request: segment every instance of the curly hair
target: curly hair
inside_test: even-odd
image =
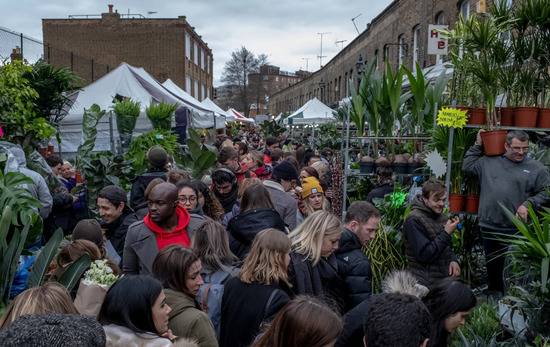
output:
[[[388,346],[397,347],[420,346],[426,339],[430,338],[430,323],[431,319],[429,311],[419,298],[408,294],[388,293],[384,293],[371,296],[370,303],[363,326],[366,345],[370,347],[377,347]]]

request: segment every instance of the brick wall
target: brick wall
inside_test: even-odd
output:
[[[385,46],[388,51],[388,60],[394,67],[398,65],[399,53],[398,41],[400,37],[405,45],[403,53],[403,63],[412,69],[414,45],[414,30],[418,28],[419,32],[417,45],[418,49],[417,60],[422,68],[436,64],[436,57],[427,55],[428,24],[436,24],[438,18],[445,24],[451,25],[457,20],[461,1],[453,0],[395,0],[370,23],[367,29],[356,38],[320,70],[314,73],[308,78],[271,96],[269,108],[271,115],[296,110],[311,98],[316,97],[325,103],[331,106],[348,95],[346,79],[356,80],[357,75],[356,64],[360,56],[368,63],[374,60],[378,51],[378,65],[380,69],[384,68],[383,55]],[[477,0],[470,0],[471,12],[476,10]]]
[[[206,96],[201,95],[202,83],[205,83],[208,90],[212,90],[212,69],[210,65],[208,73],[185,57],[185,33],[188,32],[193,40],[199,44],[199,50],[203,47],[212,65],[212,52],[183,17],[172,19],[121,19],[118,13],[103,13],[101,19],[43,19],[43,27],[44,55],[48,61],[54,65],[72,68],[87,84],[97,79],[123,62],[145,69],[161,82],[169,78],[185,90],[185,76],[189,75],[194,80],[199,80],[199,91],[192,91],[194,96],[202,99]]]

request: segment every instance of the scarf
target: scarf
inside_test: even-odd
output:
[[[172,244],[179,244],[186,248],[189,248],[191,244],[189,236],[186,229],[190,220],[190,216],[187,210],[177,205],[176,212],[178,219],[177,224],[172,231],[168,231],[157,225],[150,217],[149,212],[143,219],[144,224],[154,233],[159,251]]]
[[[238,198],[238,191],[237,186],[238,185],[234,184],[230,193],[224,194],[223,195],[215,191],[215,196],[217,197],[221,204],[224,209],[224,212],[227,213],[232,211],[232,209]]]

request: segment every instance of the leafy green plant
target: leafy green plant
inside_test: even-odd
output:
[[[66,268],[61,276],[57,281],[62,285],[69,291],[70,291],[79,283],[80,279],[84,273],[90,268],[91,264],[91,257],[87,254],[83,254]]]
[[[77,151],[76,166],[79,169],[83,169],[80,164],[81,158],[88,158],[92,152],[94,148],[97,135],[97,126],[102,117],[105,115],[106,111],[102,110],[97,104],[93,104],[89,109],[85,109],[84,111],[82,124],[83,140],[82,144],[80,144]]]
[[[12,210],[10,223],[15,226],[21,226],[24,224],[29,224],[41,206],[40,202],[33,198],[29,192],[24,187],[25,184],[33,184],[32,180],[23,174],[16,172],[9,172],[4,175],[0,169],[0,208],[3,209],[8,207]]]
[[[458,258],[461,269],[461,278],[473,287],[481,285],[484,277],[484,271],[485,261],[481,241],[481,237],[477,219],[477,216],[471,215],[467,215],[461,220],[462,229],[455,232],[452,236],[452,249]]]
[[[200,136],[195,130],[189,128],[189,137],[186,142],[187,146],[187,149],[182,158],[183,164],[191,173],[193,178],[197,179],[201,179],[208,169],[210,169],[216,162],[217,158],[216,154],[205,145],[201,143]]]
[[[32,267],[31,271],[29,275],[28,286],[31,287],[36,287],[42,284],[46,274],[50,265],[57,253],[60,244],[63,239],[63,233],[61,229],[57,229],[54,233],[38,254]]]
[[[178,161],[180,156],[179,147],[176,135],[167,130],[155,129],[140,135],[134,139],[132,141],[128,151],[125,156],[126,160],[131,161],[134,169],[137,175],[144,173],[147,169],[147,153],[150,148],[154,146],[160,146],[164,148],[168,154]]]
[[[260,124],[261,131],[265,138],[270,137],[277,137],[284,133],[286,129],[283,125],[283,117],[281,117],[278,121],[274,120],[267,120]]]
[[[320,149],[329,148],[335,150],[340,150],[342,141],[342,135],[340,131],[338,131],[336,123],[326,123],[321,125],[320,125],[317,132],[319,135],[315,137],[315,146]]]
[[[127,148],[130,143],[132,138],[132,134],[136,125],[137,119],[139,116],[141,107],[139,102],[135,102],[130,99],[126,99],[121,101],[116,101],[113,107],[116,117],[117,128],[121,139],[122,147]]]
[[[161,102],[157,104],[152,104],[146,108],[146,113],[154,128],[160,130],[170,130],[172,126],[172,120],[175,112],[178,106],[177,104],[170,104]]]
[[[468,317],[464,326],[458,329],[458,331],[450,345],[454,347],[471,346],[497,346],[497,338],[502,332],[500,325],[500,320],[496,308],[493,304],[484,303],[474,308]]]
[[[407,190],[396,185],[393,193],[387,195],[382,199],[377,199],[373,202],[380,212],[382,219],[382,225],[395,231],[400,231],[402,226],[410,211],[410,208],[406,202],[407,194],[408,194]]]

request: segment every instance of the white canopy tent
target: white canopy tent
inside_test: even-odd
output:
[[[254,119],[245,117],[244,115],[232,108],[227,109],[227,113],[231,114],[235,117],[235,121],[243,122],[246,123],[250,123],[254,124],[255,123]]]
[[[161,85],[184,102],[186,106],[190,106],[204,112],[193,115],[191,125],[194,128],[211,128],[216,127],[216,129],[221,129],[225,128],[225,118],[221,115],[217,114],[218,112],[210,107],[208,107],[193,97],[174,83],[171,79],[168,79]]]
[[[315,124],[331,122],[335,120],[334,111],[329,107],[324,104],[315,97],[307,102],[301,107],[289,116],[282,121],[286,124]]]
[[[215,113],[224,117],[226,121],[233,121],[237,118],[231,113],[225,111],[221,108],[213,101],[209,98],[208,97],[202,101],[201,104],[205,107],[209,109],[214,111]]]
[[[84,110],[90,108],[93,104],[97,104],[104,110],[112,110],[114,96],[127,97],[139,102],[141,106],[141,113],[137,120],[134,131],[136,135],[150,130],[152,126],[145,114],[146,107],[155,102],[163,102],[182,105],[190,109],[192,115],[190,125],[196,127],[196,118],[211,117],[212,112],[198,104],[193,104],[181,99],[169,91],[143,69],[134,67],[126,63],[122,63],[117,68],[70,96],[73,103],[66,116],[60,123],[60,134],[62,141],[59,151],[70,153],[75,153],[82,140],[82,122]],[[113,150],[113,141],[118,141],[119,137],[114,116],[106,114],[97,126],[98,133],[94,150]]]

